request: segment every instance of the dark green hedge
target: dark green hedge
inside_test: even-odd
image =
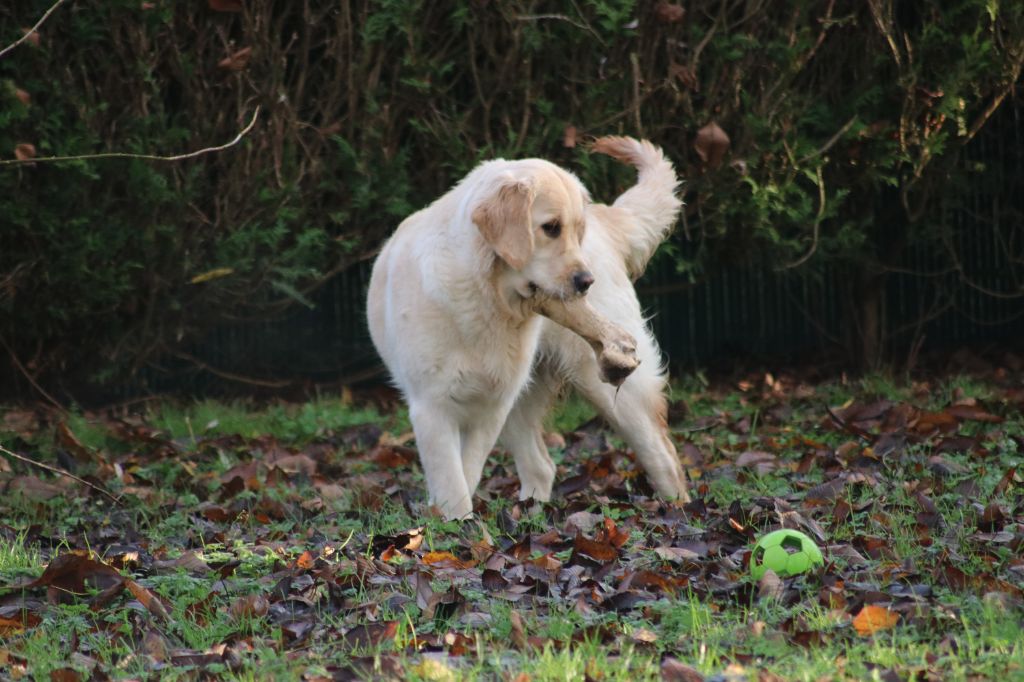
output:
[[[241,130],[259,105],[262,117],[243,142],[225,151],[174,163],[117,159],[0,166],[0,338],[12,357],[43,384],[67,377],[95,380],[119,376],[188,346],[224,321],[269,317],[302,304],[332,275],[366,258],[402,217],[437,196],[482,158],[538,154],[575,168],[601,198],[631,180],[627,171],[587,155],[579,144],[592,135],[620,132],[649,137],[665,147],[687,179],[685,219],[663,252],[683,284],[714,275],[719,266],[751,263],[814,277],[824,266],[849,268],[847,350],[869,362],[878,361],[890,331],[879,320],[880,290],[887,274],[907,269],[903,256],[909,245],[933,245],[923,272],[961,268],[950,226],[938,214],[966,172],[985,169],[958,163],[958,150],[982,128],[1018,79],[1024,54],[1024,6],[1019,3],[864,0],[749,2],[702,0],[681,4],[603,0],[543,3],[521,0],[388,0],[306,3],[79,0],[59,7],[41,29],[37,45],[25,43],[0,60],[0,158],[12,159],[17,145],[32,144],[38,157],[117,151],[169,155],[225,143]],[[0,8],[0,46],[13,42],[51,6],[49,0],[12,0]],[[1008,267],[1019,257],[1019,241],[1009,240]]]

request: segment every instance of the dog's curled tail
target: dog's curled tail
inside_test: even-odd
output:
[[[655,250],[667,236],[677,219],[682,203],[677,193],[680,183],[673,166],[665,157],[662,150],[648,141],[620,136],[605,136],[594,141],[591,147],[592,151],[605,154],[637,168],[638,182],[618,197],[612,206],[626,211],[634,219],[621,222],[616,228],[625,231],[625,246],[629,252],[623,254],[630,275],[635,278],[642,274]]]

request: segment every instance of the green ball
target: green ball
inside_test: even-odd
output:
[[[787,529],[780,529],[767,534],[757,541],[752,551],[749,564],[752,577],[756,580],[760,580],[769,568],[780,577],[790,577],[807,571],[816,565],[821,566],[825,564],[821,551],[810,537],[799,531]]]

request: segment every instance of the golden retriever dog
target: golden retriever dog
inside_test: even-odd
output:
[[[681,203],[675,194],[679,180],[660,150],[646,141],[605,136],[593,148],[638,167],[639,181],[609,206],[592,203],[582,183],[570,172],[541,159],[484,161],[445,195],[401,223],[374,263],[368,294],[368,323],[373,342],[407,401],[431,502],[449,519],[472,515],[472,499],[487,457],[500,437],[513,456],[521,482],[521,499],[549,500],[556,470],[542,439],[542,420],[564,386],[571,385],[593,404],[635,452],[658,494],[671,499],[688,499],[685,475],[667,431],[664,369],[658,347],[646,325],[632,283],[676,220]],[[600,355],[602,343],[629,357],[635,352],[640,364],[625,381],[635,361],[618,377],[610,377]],[[603,315],[629,332],[595,340],[587,331],[621,328],[604,324]]]

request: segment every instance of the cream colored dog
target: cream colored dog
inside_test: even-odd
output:
[[[569,382],[591,401],[636,452],[656,490],[665,497],[688,499],[685,478],[666,428],[665,378],[659,351],[644,322],[632,283],[675,221],[681,203],[675,195],[678,181],[671,165],[653,144],[609,136],[596,141],[594,149],[636,165],[640,180],[611,206],[592,204],[583,185],[571,173],[540,159],[483,162],[442,198],[406,219],[382,250],[374,266],[368,294],[368,320],[372,339],[407,401],[431,500],[449,519],[472,514],[472,496],[498,435],[513,454],[521,481],[521,498],[549,499],[556,469],[541,439],[542,420],[562,386]],[[615,391],[622,377],[609,377],[601,357],[602,342],[629,356],[633,340],[621,334],[595,340],[586,331],[606,328],[600,314],[617,321],[638,341],[639,368]],[[539,315],[539,311],[568,325],[587,339]],[[585,294],[598,315],[580,299]]]

